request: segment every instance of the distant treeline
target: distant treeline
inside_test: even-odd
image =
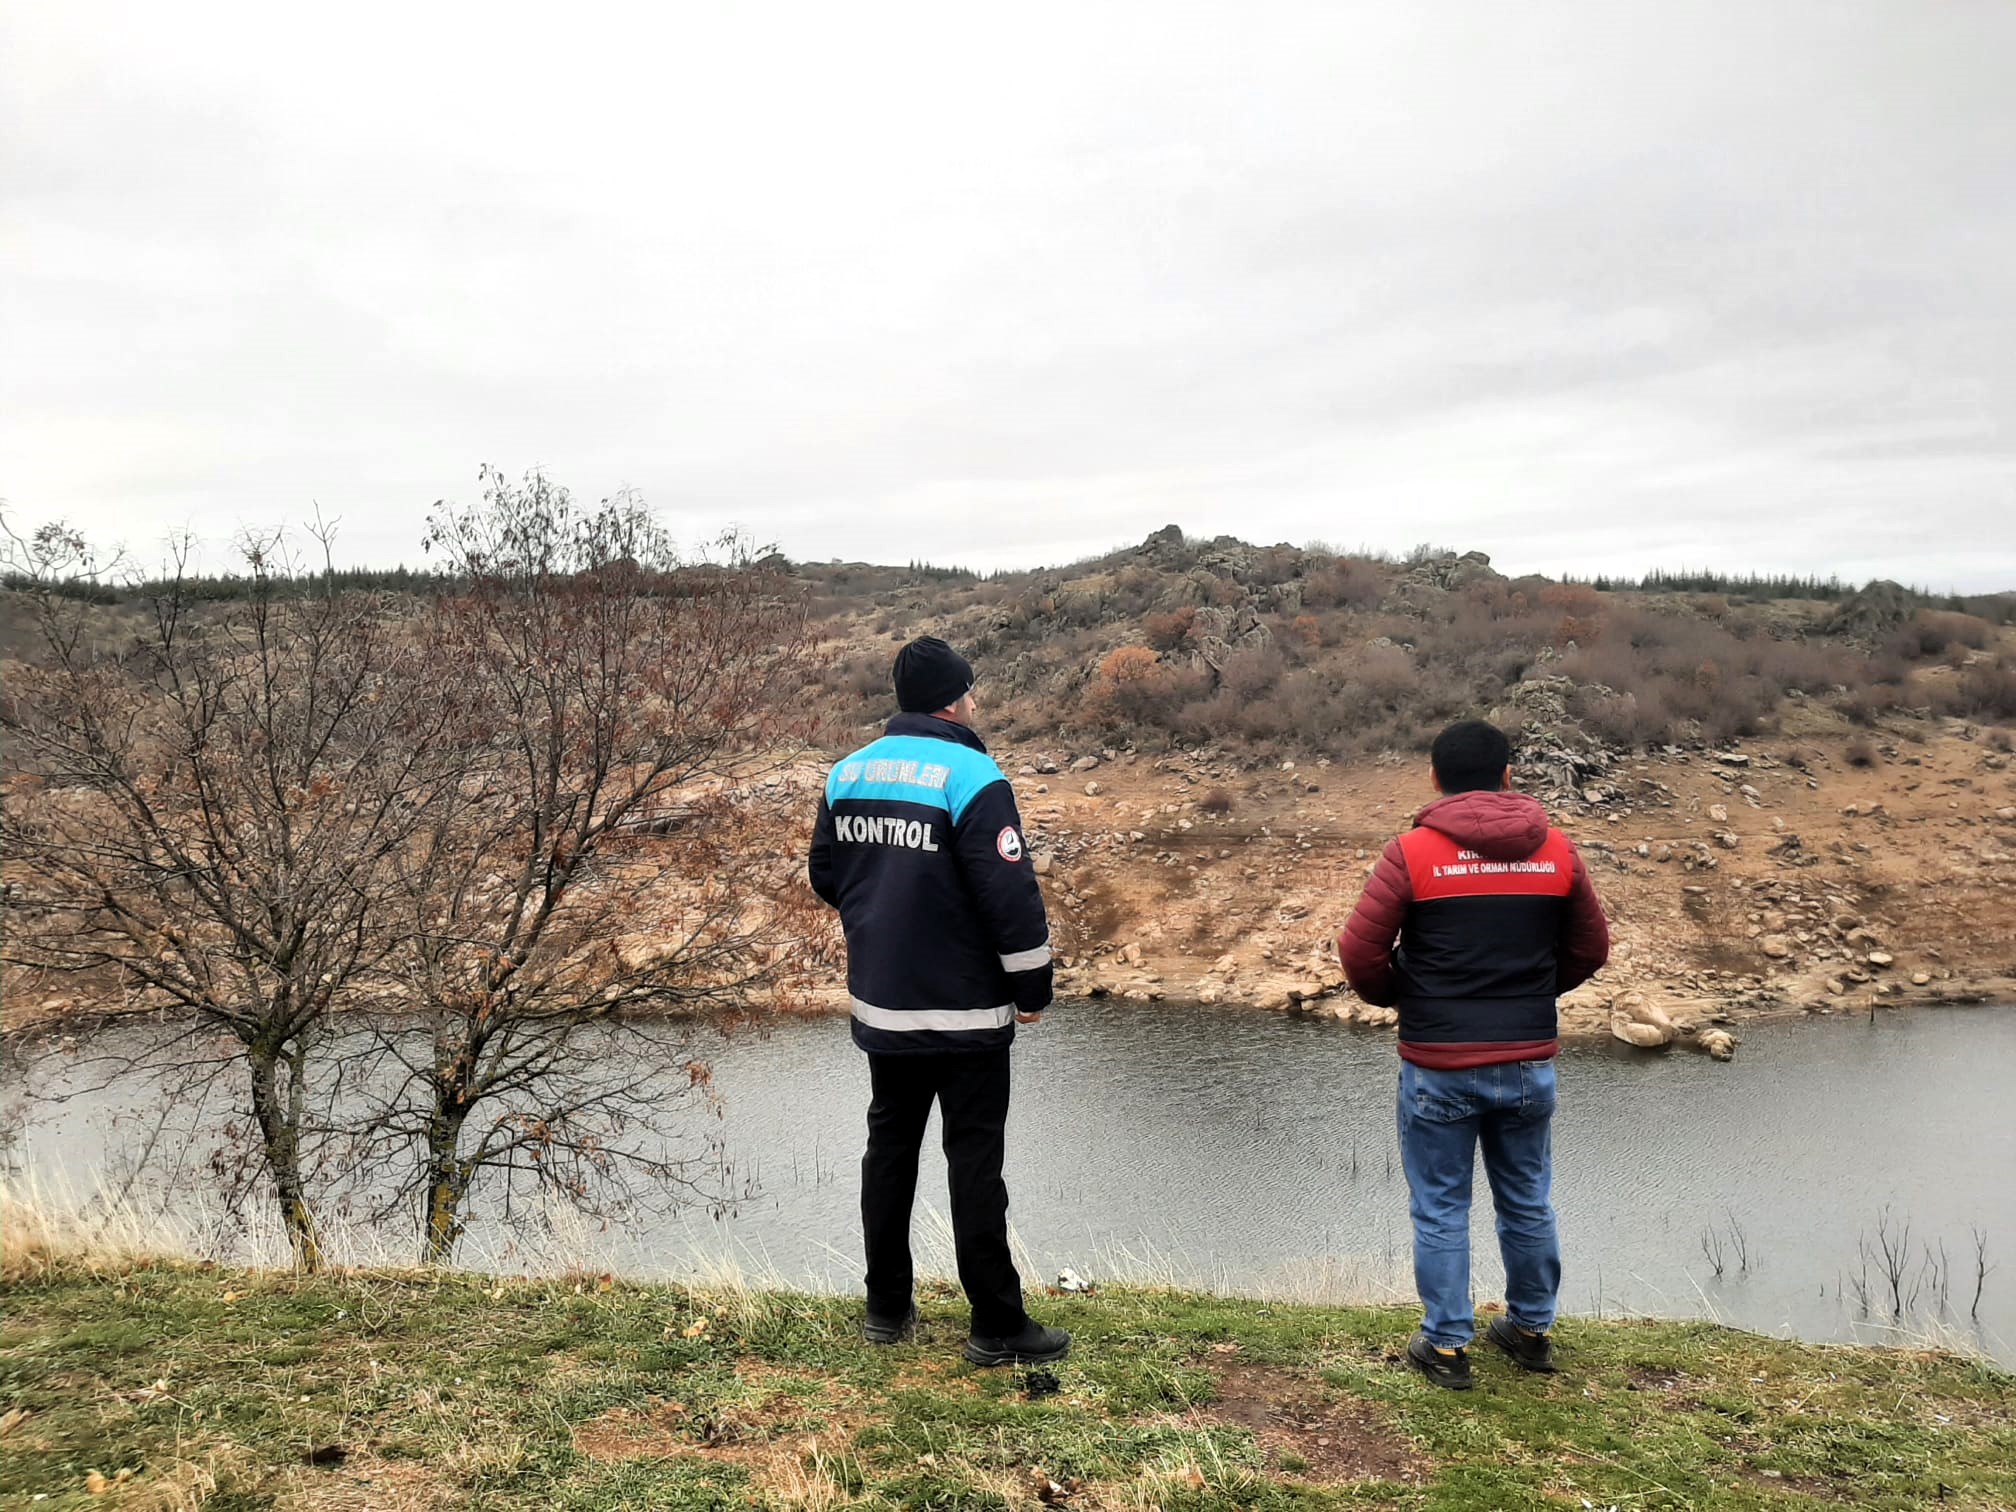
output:
[[[1824,578],[1786,574],[1735,574],[1685,568],[1675,571],[1654,569],[1635,579],[1600,574],[1592,577],[1563,576],[1561,582],[1584,584],[1600,592],[1716,595],[1755,603],[1789,598],[1839,603],[1869,588],[1833,577]],[[2016,593],[1967,595],[1939,593],[1919,585],[1899,585],[1910,607],[1969,613],[2001,624],[2016,621]]]
[[[1592,577],[1564,574],[1556,580],[1609,593],[1675,593],[1719,596],[1749,602],[1796,599],[1838,603],[1862,591],[1864,586],[1830,577],[1753,573],[1739,574],[1683,568],[1678,570],[1653,569],[1636,578],[1600,574]],[[189,575],[178,582],[164,578],[122,583],[76,578],[50,585],[61,596],[96,603],[148,602],[176,590],[185,601],[224,602],[248,597],[255,579],[248,574]],[[912,559],[904,569],[859,563],[803,564],[800,569],[835,589],[875,590],[897,585],[960,584],[1017,580],[1034,575],[1026,571],[1000,570],[984,573],[963,567]],[[447,585],[449,579],[439,572],[400,566],[389,569],[364,567],[304,571],[274,578],[282,593],[352,590],[427,593]],[[1969,613],[1995,623],[2016,623],[2016,593],[1971,595],[1941,594],[1919,586],[1903,587],[1910,606]],[[35,585],[20,573],[0,574],[0,588],[25,589]],[[1388,565],[1397,560],[1384,554],[1359,552],[1351,555]],[[1413,563],[1432,553],[1422,547],[1401,561]],[[789,568],[790,563],[778,553],[767,564]]]
[[[1564,576],[1563,582],[1583,582],[1600,591],[1716,594],[1749,600],[1800,599],[1836,602],[1859,591],[1859,585],[1843,582],[1840,578],[1775,574],[1735,574],[1683,568],[1676,571],[1655,569],[1635,579],[1601,574],[1588,578]],[[1936,596],[1913,586],[1906,590],[1916,599],[1930,600]]]
[[[175,593],[186,602],[228,602],[249,596],[256,579],[248,574],[210,574],[119,583],[72,577],[46,585],[50,591],[67,598],[105,604],[149,601]],[[449,581],[443,574],[401,566],[393,569],[363,568],[329,569],[277,575],[267,580],[281,592],[301,594],[328,590],[418,592],[434,590]],[[0,574],[0,587],[22,591],[37,586],[31,578],[19,573]]]

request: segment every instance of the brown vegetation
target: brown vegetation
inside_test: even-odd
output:
[[[203,613],[168,582],[136,644],[108,644],[89,633],[95,606],[52,585],[87,559],[74,535],[41,533],[27,558],[40,645],[12,671],[6,801],[0,822],[9,862],[5,962],[17,971],[79,983],[43,1033],[113,1014],[151,1027],[143,1050],[125,1036],[96,1060],[102,1076],[167,1075],[178,1089],[236,1077],[254,1140],[244,1172],[276,1198],[299,1264],[321,1263],[314,1187],[370,1172],[413,1209],[428,1260],[448,1256],[473,1182],[523,1183],[595,1211],[634,1174],[659,1185],[682,1174],[659,1133],[668,1068],[703,1090],[707,1075],[675,1010],[741,1006],[817,960],[799,949],[814,910],[770,842],[800,803],[778,779],[805,733],[777,696],[802,684],[809,648],[795,590],[744,552],[719,563],[682,564],[645,511],[623,498],[586,510],[537,474],[518,486],[488,472],[481,508],[437,515],[431,541],[450,561],[432,593],[413,599],[349,590],[303,591],[273,537],[250,545],[248,591],[237,604]],[[231,1047],[220,1057],[191,1045],[190,1017]]]
[[[1716,590],[1704,574],[1617,588],[1501,576],[1483,559],[1423,549],[1404,563],[1311,550],[1189,540],[1170,529],[1139,546],[1069,568],[980,579],[919,570],[805,566],[831,641],[851,648],[834,684],[834,708],[858,725],[887,703],[887,663],[897,641],[928,630],[957,640],[981,666],[991,727],[1016,740],[1087,735],[1149,751],[1212,745],[1265,757],[1295,752],[1336,757],[1420,749],[1449,718],[1499,708],[1511,722],[1521,683],[1562,678],[1571,717],[1594,739],[1620,750],[1708,745],[1777,728],[1790,704],[1825,706],[1865,726],[1911,709],[1986,721],[2016,717],[2016,659],[1998,638],[2016,613],[2016,596],[1968,601],[1964,611],[1882,583],[1855,595],[1834,584],[1734,580]]]

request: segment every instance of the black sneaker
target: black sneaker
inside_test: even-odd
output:
[[[872,1345],[896,1345],[906,1342],[913,1336],[918,1320],[918,1314],[914,1304],[906,1316],[899,1320],[879,1318],[871,1312],[866,1317],[862,1330],[863,1340]]]
[[[989,1367],[1018,1364],[1046,1364],[1063,1360],[1069,1353],[1072,1335],[1061,1329],[1045,1327],[1030,1320],[1018,1334],[1006,1337],[970,1336],[963,1349],[964,1358],[975,1365]]]
[[[1450,1351],[1439,1349],[1428,1340],[1425,1333],[1417,1331],[1408,1342],[1406,1356],[1409,1363],[1435,1385],[1452,1390],[1470,1390],[1474,1384],[1467,1350],[1460,1348]]]
[[[1532,1333],[1511,1322],[1508,1318],[1499,1317],[1491,1320],[1486,1336],[1523,1370],[1539,1373],[1557,1373],[1557,1367],[1550,1333]]]

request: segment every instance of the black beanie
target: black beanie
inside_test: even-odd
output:
[[[942,639],[926,636],[912,641],[899,652],[893,668],[893,682],[900,710],[912,713],[934,713],[955,703],[974,687],[972,666]]]

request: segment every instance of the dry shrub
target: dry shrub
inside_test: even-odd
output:
[[[1991,643],[1995,629],[1986,621],[1967,613],[1920,609],[1886,644],[1887,650],[1911,660],[1940,657],[1958,651],[1985,649]]]
[[[1245,648],[1227,655],[1220,674],[1219,685],[1223,691],[1242,701],[1263,698],[1277,686],[1286,670],[1285,659],[1279,650],[1271,646]]]
[[[1151,677],[1160,664],[1160,657],[1152,648],[1137,646],[1123,646],[1107,654],[1102,660],[1097,671],[1093,692],[1124,686]]]
[[[1206,814],[1222,816],[1230,813],[1234,806],[1233,795],[1224,787],[1214,787],[1203,795],[1198,802],[1199,809]]]
[[[1303,581],[1302,602],[1308,608],[1371,609],[1382,603],[1386,589],[1386,574],[1377,564],[1361,558],[1341,557],[1330,564],[1309,573]]]
[[[1160,652],[1173,651],[1182,645],[1188,637],[1195,623],[1197,611],[1195,607],[1186,605],[1165,613],[1150,613],[1142,622],[1144,636],[1151,647]]]
[[[1856,691],[1838,705],[1839,711],[1852,723],[1866,727],[1876,725],[1884,715],[1895,710],[1903,702],[1897,687],[1885,684],[1877,684]]]
[[[1539,592],[1539,600],[1542,605],[1562,615],[1584,620],[1594,620],[1601,615],[1604,605],[1602,594],[1588,585],[1569,583],[1549,584]]]
[[[1180,709],[1207,686],[1207,675],[1194,669],[1177,667],[1162,661],[1151,648],[1127,645],[1106,655],[1084,696],[1083,713],[1095,726],[1119,733],[1169,732]]]
[[[1266,747],[1282,744],[1343,754],[1419,749],[1443,723],[1477,707],[1481,699],[1474,684],[1436,666],[1420,665],[1398,647],[1370,647],[1350,657],[1332,657],[1320,666],[1289,672],[1264,696],[1247,697],[1230,685],[1182,712],[1182,731],[1194,738],[1243,740]]]
[[[1654,693],[1644,705],[1635,692],[1605,693],[1584,689],[1578,691],[1572,703],[1572,712],[1590,732],[1609,744],[1634,749],[1665,742],[1673,732],[1673,717]]]
[[[2016,667],[2005,658],[1992,664],[1978,663],[1965,669],[1957,678],[1932,690],[1932,707],[1939,713],[1968,719],[2001,720],[2016,718]]]
[[[1856,737],[1849,742],[1844,751],[1844,758],[1850,767],[1865,768],[1874,766],[1878,759],[1878,753],[1872,743],[1866,737]]]
[[[2016,735],[2006,728],[1996,728],[1988,732],[1985,738],[1990,748],[1997,752],[2007,754],[2016,751]]]

